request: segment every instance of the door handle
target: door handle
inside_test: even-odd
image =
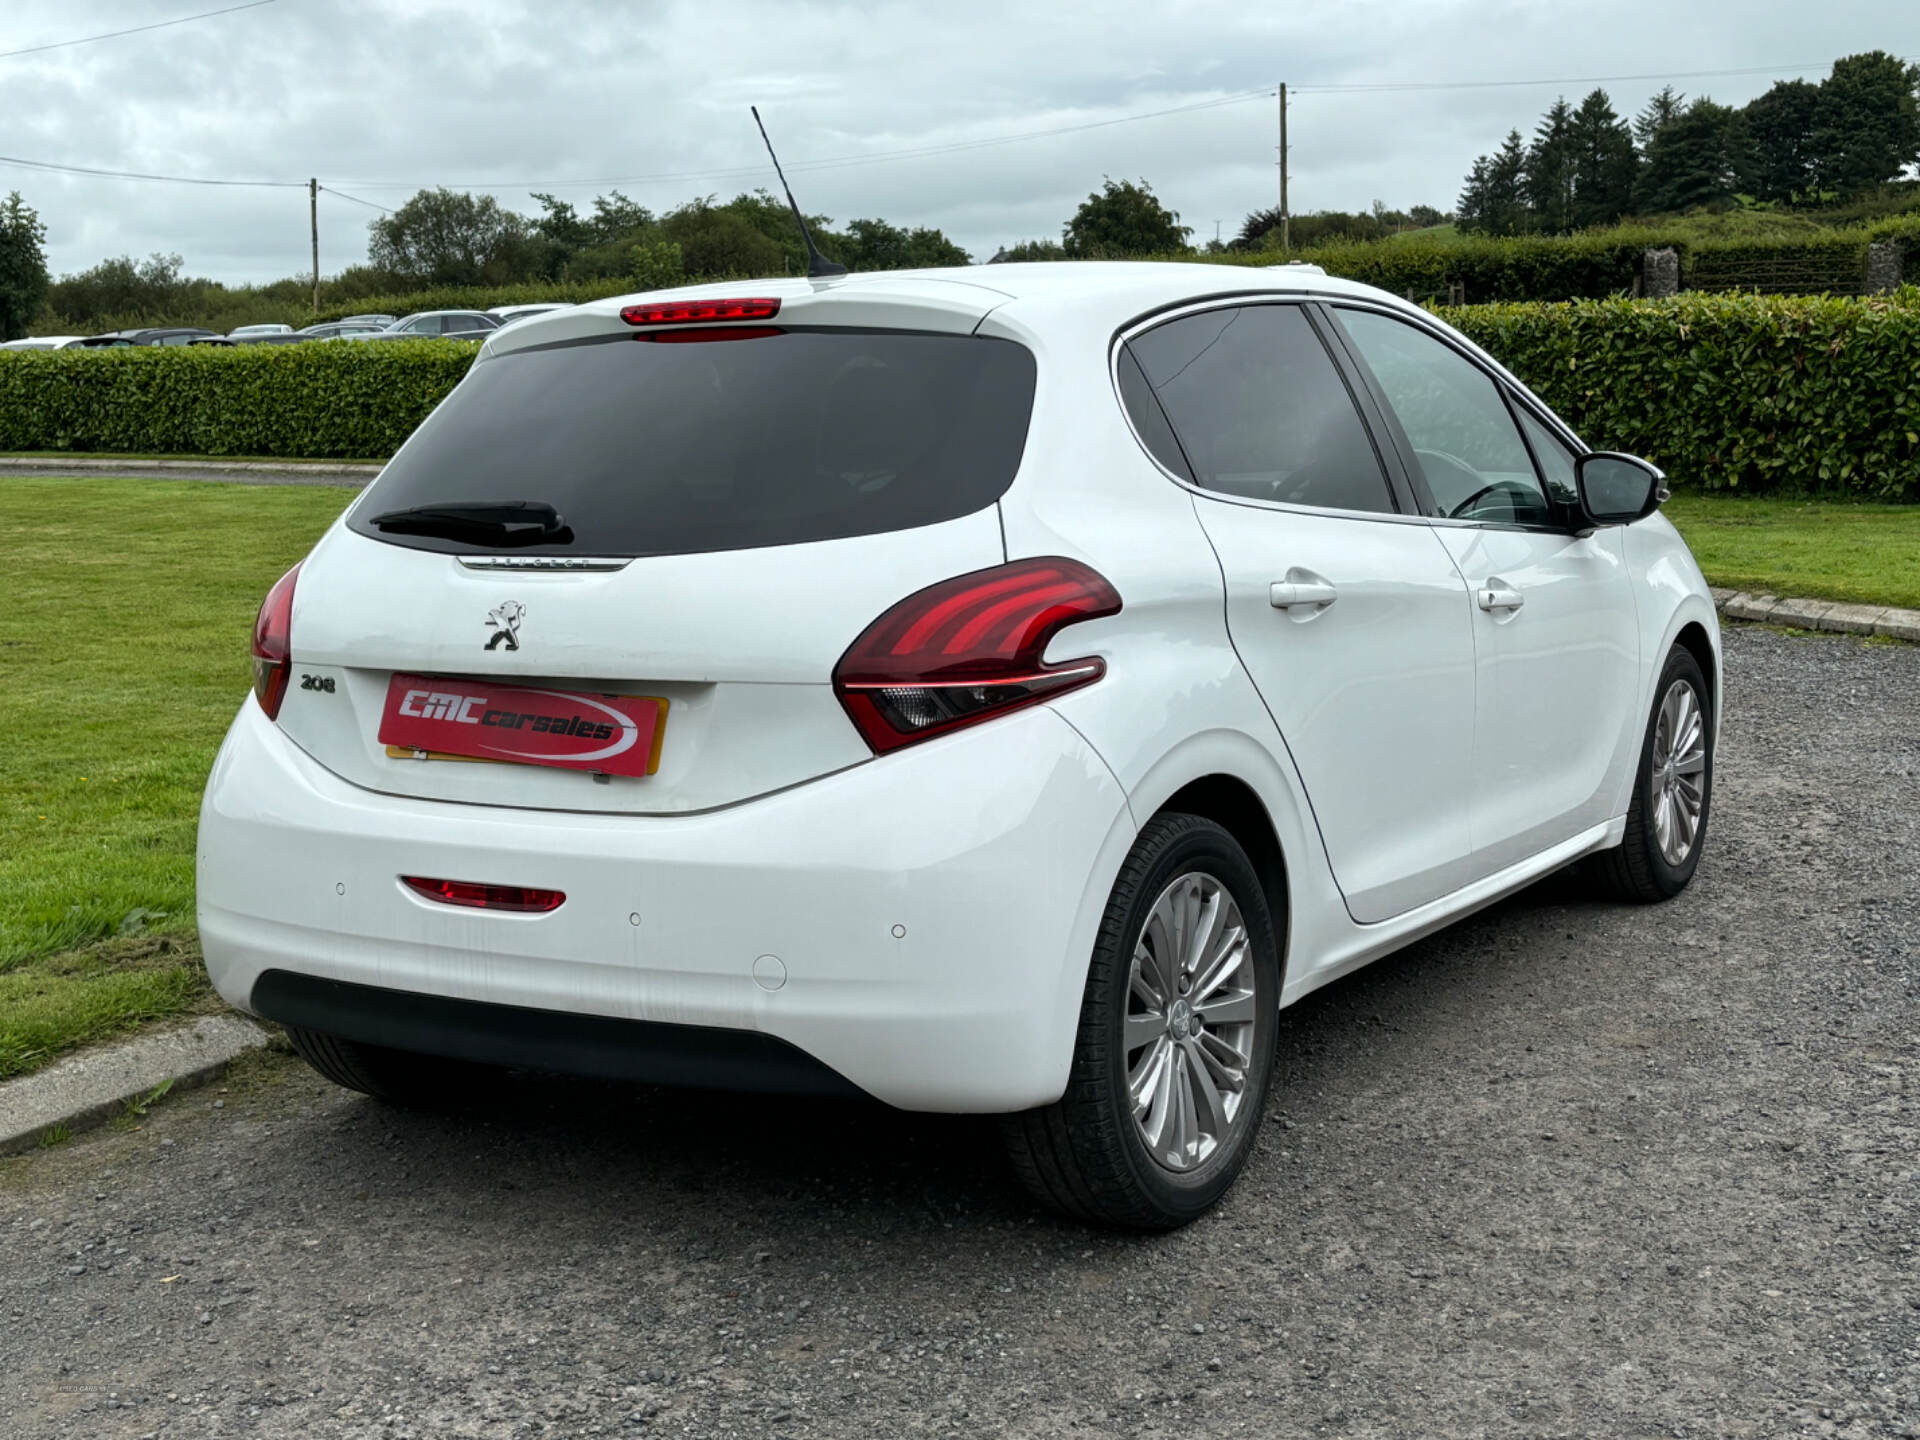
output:
[[[1301,573],[1294,571],[1286,581],[1272,583],[1270,587],[1270,604],[1277,609],[1290,610],[1296,607],[1312,606],[1322,610],[1337,600],[1337,591],[1331,583],[1321,579],[1290,578]]]
[[[1477,591],[1477,602],[1480,609],[1489,612],[1511,612],[1519,610],[1525,603],[1523,594],[1499,579],[1490,579]]]

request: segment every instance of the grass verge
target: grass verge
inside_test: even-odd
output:
[[[1876,505],[1676,493],[1663,509],[1686,539],[1710,584],[1778,595],[1920,609],[1920,505]]]
[[[217,1009],[220,1003],[208,984],[196,942],[164,935],[114,939],[0,970],[0,1080],[38,1068],[65,1050],[110,1038],[154,1019]]]

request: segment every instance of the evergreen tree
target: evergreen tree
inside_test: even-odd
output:
[[[1828,78],[1820,85],[1812,139],[1814,176],[1819,188],[1847,197],[1897,178],[1906,167],[1920,161],[1920,69],[1880,50],[1837,60]]]
[[[1643,210],[1670,212],[1731,200],[1751,179],[1750,142],[1742,113],[1702,96],[1691,103],[1678,117],[1655,129],[1647,150],[1641,193]]]
[[[1573,178],[1572,227],[1581,228],[1613,224],[1631,210],[1638,160],[1629,126],[1617,116],[1605,91],[1597,88],[1585,98],[1572,119]]]
[[[1685,96],[1668,85],[1650,99],[1632,124],[1634,137],[1643,155],[1649,151],[1656,134],[1677,119],[1685,110]]]
[[[1562,96],[1542,118],[1526,156],[1524,190],[1535,228],[1550,233],[1564,233],[1572,228],[1577,160],[1574,137],[1574,113]]]
[[[1490,162],[1488,176],[1488,216],[1490,233],[1508,235],[1519,234],[1533,228],[1527,200],[1527,150],[1520,133],[1514,129]]]
[[[1754,149],[1754,193],[1763,201],[1790,202],[1814,190],[1814,140],[1821,87],[1802,80],[1779,81],[1745,107],[1745,114]]]
[[[1518,130],[1513,130],[1495,155],[1477,157],[1456,206],[1458,227],[1465,232],[1509,236],[1530,228],[1531,220],[1526,193],[1527,150]]]

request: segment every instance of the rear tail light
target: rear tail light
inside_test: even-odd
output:
[[[557,909],[566,899],[564,892],[556,890],[455,881],[425,877],[401,876],[402,882],[417,894],[435,902],[464,907],[489,909],[517,913],[549,913]]]
[[[269,591],[259,610],[253,631],[251,648],[254,693],[268,719],[276,719],[288,688],[291,673],[290,644],[291,609],[300,565],[296,563]]]
[[[1048,664],[1041,658],[1054,635],[1069,624],[1120,612],[1122,599],[1106,579],[1078,561],[1054,557],[1020,561],[948,580],[911,595],[874,621],[839,661],[832,678],[837,696],[870,747],[879,754],[1031,705],[1101,678],[1105,662],[1094,656]]]
[[[697,299],[637,304],[624,307],[619,314],[625,322],[633,326],[764,321],[773,319],[781,308],[780,298]]]

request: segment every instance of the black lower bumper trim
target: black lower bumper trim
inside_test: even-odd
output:
[[[451,998],[327,979],[281,970],[261,973],[250,995],[250,1008],[263,1018],[371,1045],[501,1066],[596,1078],[714,1089],[811,1095],[859,1096],[865,1093],[840,1074],[785,1041],[757,1032],[647,1022]]]

